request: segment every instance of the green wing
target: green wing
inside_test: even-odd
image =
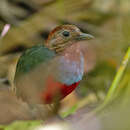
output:
[[[55,52],[51,50],[50,50],[44,46],[42,45],[38,45],[34,46],[32,48],[28,49],[23,53],[18,62],[16,68],[15,78],[21,75],[22,74],[24,74],[31,71],[32,70],[38,65],[41,63],[45,63],[44,62],[46,63],[55,56]]]

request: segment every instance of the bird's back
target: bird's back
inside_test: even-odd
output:
[[[37,46],[33,46],[32,48],[26,50],[21,56],[17,64],[16,69],[15,78],[27,73],[31,71],[36,68],[39,64],[44,63],[46,63],[55,56],[55,52],[51,50],[50,50],[44,46],[42,45],[35,45]]]
[[[47,66],[49,61],[55,57],[55,52],[49,49],[42,45],[36,45],[31,48],[26,50],[21,56],[18,61],[16,68],[16,71],[14,79],[14,89],[16,92],[17,97],[19,97],[23,99],[24,101],[31,102],[39,102],[40,104],[40,100],[38,98],[39,91],[40,91],[44,88],[40,87],[45,85],[41,83],[44,83],[44,77],[46,77],[47,71]]]

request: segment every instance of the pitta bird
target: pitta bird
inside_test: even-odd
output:
[[[92,39],[93,37],[92,35],[81,32],[79,28],[77,26],[73,25],[61,25],[52,30],[49,35],[48,38],[44,44],[45,45],[36,45],[31,48],[26,50],[21,56],[18,61],[14,80],[16,95],[21,98],[25,101],[31,104],[51,104],[57,102],[58,102],[72,92],[79,84],[82,79],[84,72],[84,58],[81,51],[80,50],[80,46],[78,43],[79,41]]]

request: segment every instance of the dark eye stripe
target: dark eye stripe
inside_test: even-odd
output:
[[[70,33],[67,31],[65,31],[62,33],[64,37],[69,37]]]

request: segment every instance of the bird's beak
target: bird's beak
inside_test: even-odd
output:
[[[95,37],[89,34],[84,33],[80,33],[80,35],[76,38],[79,40],[89,40],[94,38]]]

